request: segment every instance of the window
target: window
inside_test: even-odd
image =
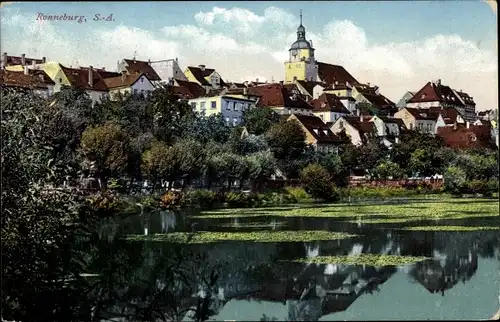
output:
[[[342,130],[344,128],[344,124],[343,120],[340,120],[339,122],[339,126]]]
[[[230,118],[228,117],[225,118],[227,124],[229,124],[230,120]]]
[[[320,117],[323,121],[323,114],[320,114]]]
[[[233,120],[233,125],[237,125],[238,123],[238,118],[234,117]]]
[[[216,101],[211,101],[211,108],[214,109],[216,108]]]
[[[59,83],[62,83],[62,78],[59,78]]]
[[[234,106],[234,111],[238,111],[239,109],[239,105],[242,103],[235,103]]]
[[[138,90],[136,89],[134,89],[133,92],[134,95],[137,95],[138,94]]]
[[[200,109],[203,110],[205,109],[205,102],[200,102]]]
[[[142,96],[143,94],[144,96],[144,92],[146,91],[142,90],[140,91]]]
[[[191,105],[191,107],[195,110],[197,106],[196,102],[192,102]]]
[[[229,111],[233,108],[234,104],[234,102],[228,102],[227,105],[226,109]]]
[[[423,130],[423,124],[421,123],[418,124],[418,129],[421,130]]]
[[[140,82],[143,83],[144,83],[144,77],[141,77]]]
[[[427,131],[430,132],[431,132],[431,124],[427,124]]]

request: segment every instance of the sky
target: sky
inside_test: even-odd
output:
[[[358,81],[378,85],[382,94],[396,102],[408,91],[417,91],[429,81],[441,79],[442,83],[466,92],[473,96],[479,111],[498,107],[497,22],[496,3],[477,0],[464,1],[277,1],[131,2],[18,2],[2,3],[0,41],[1,52],[19,56],[23,53],[32,58],[47,57],[47,61],[57,61],[65,65],[104,67],[109,70],[116,70],[118,60],[135,57],[140,60],[155,60],[177,58],[182,69],[203,64],[218,71],[225,81],[263,80],[278,81],[284,79],[284,63],[288,56],[288,50],[295,39],[301,9],[307,38],[312,40],[318,61],[344,66]],[[84,16],[87,21],[53,21],[36,19],[44,15],[65,15]],[[111,19],[94,21],[97,14]]]

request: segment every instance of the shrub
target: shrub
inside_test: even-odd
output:
[[[285,204],[296,203],[297,201],[296,197],[291,194],[285,189],[282,190],[268,191],[266,193],[258,195],[258,199],[257,201],[259,205],[276,205]]]
[[[188,207],[207,208],[212,208],[221,201],[219,197],[215,192],[209,190],[203,189],[195,189],[186,191],[183,195],[183,200],[182,204]]]
[[[311,196],[301,187],[286,187],[285,190],[286,193],[291,197],[297,201],[307,200],[311,199]]]
[[[248,195],[242,192],[230,192],[225,195],[225,200],[229,207],[242,207],[248,205],[251,201]]]
[[[117,212],[119,212],[120,207],[122,204],[117,196],[110,191],[109,190],[105,190],[94,195],[88,198],[87,200],[92,210],[94,210],[98,215],[103,216],[108,216],[113,215]]]
[[[443,176],[444,180],[444,187],[446,191],[451,193],[454,195],[461,195],[466,187],[466,173],[462,168],[454,166],[450,166],[445,172]]]
[[[321,199],[326,200],[330,200],[334,199],[334,186],[331,181],[331,178],[327,170],[322,166],[318,164],[311,164],[306,167],[300,172],[300,179],[304,186],[306,192],[310,194],[312,197]]]
[[[161,198],[161,207],[164,208],[169,209],[182,207],[183,205],[182,201],[183,201],[182,195],[180,192],[174,191],[168,191],[168,192],[164,194]]]

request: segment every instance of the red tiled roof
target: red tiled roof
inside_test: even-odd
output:
[[[343,104],[335,94],[328,94],[324,93],[317,99],[311,100],[309,103],[314,107],[313,112],[334,112],[339,113],[350,114]]]
[[[279,84],[268,84],[266,85],[251,87],[248,89],[248,93],[253,95],[257,95],[261,96],[261,98],[256,106],[263,107],[282,107],[304,109],[308,109],[312,110],[314,108],[300,96],[302,95],[296,95],[295,98],[291,91],[294,85],[285,87]]]
[[[320,62],[318,62],[318,75],[321,80],[325,83],[330,84],[335,84],[336,81],[339,84],[344,84],[347,82],[352,85],[360,84],[344,67],[338,65],[334,65]]]
[[[199,81],[201,85],[208,86],[212,85],[204,78],[209,76],[216,70],[214,69],[208,68],[204,68],[203,70],[199,67],[188,66],[187,68],[191,71],[192,75]],[[221,77],[220,82],[221,87],[222,86],[226,86],[225,82],[224,82]]]
[[[29,70],[29,74],[25,74],[24,71],[8,71],[2,69],[0,72],[0,84],[3,86],[13,87],[32,88],[36,88],[45,89],[49,86],[55,84],[46,73],[42,70]]]
[[[108,78],[121,76],[121,73],[109,71],[107,71],[103,69],[93,68],[93,71],[97,72],[102,78]],[[88,71],[88,68],[90,67],[80,67],[80,69]]]
[[[316,140],[318,144],[319,143],[335,143],[340,141],[339,137],[334,134],[330,129],[319,117],[293,114],[298,120]]]
[[[441,83],[427,82],[427,84],[414,95],[407,103],[412,103],[429,102],[438,101],[441,103],[455,105],[463,106],[464,105],[460,99],[455,93],[449,86],[443,85]]]
[[[124,60],[127,65],[127,71],[131,74],[142,73],[146,75],[150,81],[161,81],[161,79],[158,75],[154,69],[148,62],[135,60],[124,59]]]
[[[491,127],[489,124],[479,125],[470,125],[468,129],[465,125],[461,124],[457,124],[453,126],[439,127],[437,130],[437,135],[441,137],[444,141],[447,146],[460,149],[466,148],[479,147],[487,147],[491,139]]]
[[[107,78],[103,79],[108,89],[115,89],[125,87],[129,87],[133,85],[134,83],[138,81],[143,74],[141,73],[137,73],[133,74],[125,74],[124,77],[122,76]]]
[[[456,92],[462,99],[466,104],[466,105],[470,105],[474,106],[476,105],[472,97],[467,94],[468,93],[463,92],[460,90],[461,91],[456,91]]]
[[[459,113],[455,108],[448,108],[433,107],[429,108],[429,115],[434,118],[435,116],[436,120],[441,114],[446,124],[451,124],[455,122],[460,114]]]
[[[174,86],[172,87],[172,91],[177,94],[183,95],[187,98],[195,98],[202,97],[207,94],[205,88],[198,84],[194,82],[178,80],[176,80],[176,81],[179,86]]]
[[[103,91],[107,91],[108,89],[105,83],[103,78],[100,76],[98,72],[92,72],[93,80],[93,86],[89,86],[89,74],[88,69],[80,69],[68,68],[62,65],[60,65],[61,70],[63,71],[71,85],[72,86],[82,89],[87,90]]]

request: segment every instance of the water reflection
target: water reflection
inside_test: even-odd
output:
[[[165,319],[169,320],[246,319],[314,321],[331,317],[353,307],[360,297],[376,297],[382,287],[397,274],[404,274],[412,283],[391,284],[391,292],[418,293],[418,289],[426,288],[428,296],[439,294],[444,297],[461,282],[481,285],[485,283],[500,286],[500,274],[473,277],[488,257],[500,261],[500,244],[497,232],[410,232],[372,229],[360,238],[322,242],[294,243],[227,243],[200,245],[177,245],[149,242],[125,243],[115,238],[111,245],[97,247],[95,253],[89,253],[89,271],[101,274],[92,287],[92,314],[96,320],[112,319],[125,321],[138,320],[159,321]],[[407,266],[403,269],[393,266],[374,267],[369,265],[322,264],[290,262],[291,259],[323,256],[358,255],[362,253],[425,256],[432,259]],[[145,234],[187,229],[191,223],[173,212],[160,212],[156,215],[142,216],[139,222]],[[244,318],[232,309],[234,303],[249,303],[250,307]],[[274,303],[279,305],[271,314],[263,311],[262,303]],[[123,234],[123,222],[113,229],[108,222],[105,231]],[[127,219],[128,231],[137,231],[136,219]],[[480,307],[480,300],[471,295],[468,301],[472,307]],[[485,315],[475,318],[485,318],[499,308],[484,307]],[[293,223],[306,222],[291,218],[286,224],[294,229]],[[315,224],[324,227],[332,224],[326,220]],[[387,308],[395,313],[404,308],[392,306]],[[202,221],[203,230],[214,229]],[[234,225],[245,219],[230,219]],[[101,232],[102,239],[108,239],[107,233]],[[351,227],[351,232],[359,232],[357,227]],[[421,307],[422,312],[435,307]],[[269,219],[270,230],[274,219]],[[495,297],[499,295],[493,291],[490,295]]]

